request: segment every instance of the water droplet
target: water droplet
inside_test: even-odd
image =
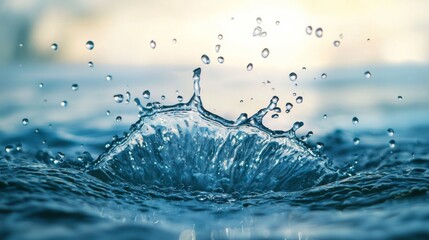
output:
[[[68,102],[65,100],[60,103],[61,107],[65,108],[66,107],[68,106]]]
[[[129,104],[131,98],[131,94],[128,90],[126,93],[126,97],[125,102],[127,104]]]
[[[311,35],[313,30],[314,29],[310,26],[307,26],[305,30],[308,35]]]
[[[39,88],[43,88],[44,86],[44,84],[43,83],[39,83]]]
[[[153,49],[157,48],[156,47],[156,42],[153,40],[151,40],[150,43],[150,47]]]
[[[23,126],[27,126],[29,124],[29,120],[27,118],[23,118],[22,120],[22,124]]]
[[[110,81],[114,78],[110,75],[107,75],[106,78],[107,81]]]
[[[323,29],[321,28],[317,28],[315,32],[315,35],[319,38],[321,38],[323,35]]]
[[[289,113],[292,108],[293,108],[293,104],[289,102],[287,104],[286,102],[285,108],[286,108],[285,112],[288,113]]]
[[[116,122],[121,122],[122,121],[122,117],[121,116],[117,116],[116,118]]]
[[[219,40],[222,40],[223,39],[223,35],[221,34],[219,34],[218,37]]]
[[[297,74],[293,72],[292,71],[289,75],[289,78],[291,81],[295,81],[297,78]]]
[[[14,146],[9,145],[5,146],[5,150],[7,153],[11,153],[13,151],[13,147]]]
[[[268,48],[264,48],[261,53],[261,55],[263,58],[267,58],[269,56],[269,52],[270,53]]]
[[[262,37],[266,37],[267,35],[267,33],[265,31],[261,33],[260,36]]]
[[[295,122],[293,125],[292,129],[294,130],[292,131],[296,131],[295,132],[305,124],[302,122]]]
[[[389,141],[389,146],[391,149],[395,148],[396,144],[396,141],[392,139],[392,140]]]
[[[322,79],[326,79],[327,78],[327,74],[325,73],[324,72],[321,76]]]
[[[402,100],[404,98],[402,96],[398,96],[397,98],[398,100]]]
[[[280,24],[280,21],[276,21],[275,24],[278,25]]]
[[[360,139],[356,137],[356,138],[353,139],[353,143],[354,145],[358,145],[360,143]]]
[[[321,142],[317,142],[316,144],[316,148],[319,150],[323,149],[324,148],[324,144]]]
[[[359,119],[357,117],[353,117],[352,119],[352,123],[356,125],[357,124],[359,123]]]
[[[16,146],[16,151],[21,152],[22,148],[22,144],[18,143]]]
[[[253,64],[251,63],[249,63],[246,68],[248,70],[246,71],[251,71],[253,68]]]
[[[177,39],[175,38],[171,41],[175,44],[177,43]]]
[[[75,83],[74,85],[73,83],[71,87],[73,91],[77,91],[79,89],[79,85]]]
[[[89,50],[93,50],[94,46],[94,43],[91,41],[87,41],[86,44],[86,48]]]
[[[369,72],[371,71],[366,71],[364,74],[364,76],[368,79],[373,75]]]
[[[260,24],[262,23],[262,20],[259,16],[256,20],[257,23]]]
[[[183,100],[183,98],[180,94],[178,97],[177,95],[177,100],[180,102],[184,101]]]
[[[327,114],[324,114],[323,117],[325,120],[327,118]]]
[[[110,110],[107,110],[106,113],[107,116],[110,116],[111,113]]]
[[[254,38],[256,36],[260,36],[261,32],[262,32],[262,28],[258,26],[258,27],[255,28],[253,32],[253,33]]]
[[[340,41],[339,40],[335,40],[333,43],[333,44],[335,47],[339,47],[340,45]]]
[[[165,100],[166,96],[165,98],[165,95],[162,95],[161,98],[161,100]]]
[[[303,97],[302,96],[298,96],[296,99],[296,103],[300,104],[301,103],[303,102]]]
[[[221,47],[220,43],[219,45],[218,43],[215,47],[215,51],[218,53]]]
[[[88,66],[92,68],[93,66],[94,68],[94,63],[91,61],[89,61],[88,64]]]
[[[217,59],[217,61],[221,64],[225,63],[224,62],[224,58],[221,56],[220,55]]]
[[[387,131],[389,136],[393,136],[394,134],[394,130],[391,128],[387,129]]]
[[[58,45],[56,43],[52,43],[54,44],[51,44],[51,49],[55,51],[58,49]]]
[[[210,64],[210,60],[209,57],[205,54],[204,53],[201,57],[202,62],[205,64]]]
[[[19,45],[19,47],[23,47],[24,46],[21,42]]]
[[[276,119],[280,116],[277,114],[272,114],[271,118]]]
[[[124,98],[122,94],[117,94],[113,96],[113,97],[115,101],[115,102],[120,103],[122,103]]]
[[[142,94],[145,99],[149,99],[150,97],[150,91],[149,90],[145,90]]]

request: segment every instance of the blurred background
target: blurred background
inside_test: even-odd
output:
[[[7,136],[42,129],[51,129],[64,138],[79,139],[84,143],[97,137],[101,130],[110,133],[121,133],[138,119],[138,110],[132,99],[141,98],[144,90],[151,91],[151,98],[142,102],[159,101],[165,104],[177,103],[177,96],[183,96],[185,102],[192,96],[192,69],[202,67],[202,97],[205,108],[225,118],[234,119],[243,111],[250,115],[268,104],[272,96],[279,96],[282,112],[276,120],[267,115],[264,123],[273,129],[289,129],[296,120],[305,122],[301,135],[312,129],[318,137],[338,129],[344,129],[350,132],[386,132],[386,128],[394,128],[399,135],[412,137],[417,134],[424,138],[427,132],[417,131],[428,125],[429,115],[429,1],[402,1],[333,1],[222,1],[176,1],[50,0],[0,0],[0,135]],[[131,93],[131,102],[116,103],[113,95],[122,94],[126,99],[126,92]],[[287,102],[294,104],[291,112],[287,114],[283,111]],[[211,59],[210,64],[204,64],[200,58],[204,53]],[[270,50],[267,58],[260,56],[264,47]],[[291,72],[298,74],[295,82],[288,79]],[[88,40],[94,43],[92,51],[85,48]],[[324,29],[321,37],[315,36],[318,28]],[[360,120],[358,124],[351,123],[354,116]],[[24,117],[29,120],[29,125],[21,124]],[[254,65],[252,70],[245,69],[250,62]],[[222,65],[216,60],[220,56],[224,58]],[[303,99],[302,104],[295,101],[300,95]],[[369,70],[371,77],[364,75]],[[157,46],[150,46],[153,40]],[[112,79],[106,80],[108,74]]]

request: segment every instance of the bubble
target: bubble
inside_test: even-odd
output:
[[[106,113],[107,116],[110,116],[111,113],[110,110],[107,110]]]
[[[249,63],[246,68],[248,70],[246,71],[251,71],[253,68],[253,64],[251,63]]]
[[[392,139],[392,140],[389,141],[389,146],[391,149],[395,148],[396,144],[396,141]]]
[[[303,97],[302,96],[298,96],[296,99],[296,103],[300,104],[301,103],[303,102]]]
[[[366,71],[364,74],[364,76],[368,79],[373,75],[369,72],[371,71]]]
[[[145,90],[142,94],[145,99],[149,99],[150,97],[150,91],[149,90]]]
[[[156,47],[156,42],[153,40],[151,40],[150,43],[150,47],[153,49],[157,48]]]
[[[276,21],[275,24],[278,25],[280,24],[280,21]]]
[[[289,78],[291,81],[295,81],[297,78],[297,74],[293,72],[292,71],[289,75]]]
[[[94,46],[94,43],[91,41],[87,41],[86,44],[86,48],[89,50],[93,50]]]
[[[9,145],[7,145],[6,147],[5,145],[5,150],[7,153],[11,153],[13,150],[14,149],[13,146]]]
[[[357,117],[353,117],[352,119],[352,123],[356,125],[357,124],[359,123],[359,119]]]
[[[73,83],[71,87],[73,91],[77,91],[79,89],[79,85],[75,83],[74,85]]]
[[[353,144],[355,145],[359,145],[360,141],[360,139],[356,137],[356,138],[353,139]]]
[[[288,113],[290,112],[293,107],[293,104],[289,102],[287,104],[286,102],[285,108],[286,108],[285,112]]]
[[[326,79],[327,78],[327,74],[325,73],[324,72],[321,76],[322,79]]]
[[[210,60],[208,56],[204,54],[201,56],[202,63],[203,62],[205,64],[210,64]]]
[[[218,43],[215,47],[215,51],[218,53],[221,47],[220,43],[219,45]]]
[[[402,100],[404,98],[402,96],[398,96],[397,98],[398,100]]]
[[[29,120],[27,118],[23,118],[22,120],[22,124],[23,126],[27,126],[29,124]]]
[[[61,102],[60,105],[60,106],[64,108],[68,106],[68,102],[65,100]]]
[[[43,88],[44,86],[44,84],[43,83],[39,83],[39,88]]]
[[[339,47],[340,45],[340,41],[339,40],[335,40],[333,43],[333,44],[335,47]]]
[[[388,128],[387,130],[388,134],[388,136],[391,136],[391,138],[394,134],[394,130],[392,128]]]
[[[113,97],[115,101],[115,102],[120,103],[122,103],[124,99],[123,95],[121,94],[117,94],[113,96]]]
[[[315,34],[318,38],[321,38],[323,35],[323,29],[319,27],[319,28],[316,29]]]
[[[161,98],[161,100],[165,100],[166,96],[165,98],[165,95],[162,95]]]
[[[268,57],[270,53],[268,48],[264,48],[261,53],[261,55],[263,58],[267,58]]]
[[[89,61],[88,64],[88,66],[92,68],[93,66],[94,68],[94,63],[91,61]]]
[[[51,49],[55,51],[58,49],[58,45],[56,43],[52,43],[54,44],[51,44]]]
[[[217,61],[221,64],[225,63],[224,62],[224,58],[221,56],[220,55],[217,59]]]
[[[258,26],[258,27],[255,28],[253,32],[253,36],[255,37],[256,36],[260,36],[262,32],[262,28]]]
[[[219,34],[218,37],[219,40],[222,40],[223,39],[223,35],[221,34]]]
[[[324,114],[323,117],[325,120],[327,118],[327,114]]]
[[[273,114],[272,113],[271,118],[276,119],[279,117],[279,114]]]
[[[117,116],[116,118],[116,122],[121,122],[122,121],[122,117],[121,116]]]
[[[114,78],[110,75],[107,75],[106,78],[107,81],[110,81]]]
[[[178,95],[177,98],[178,101],[181,102],[183,101],[183,97],[180,95]]]
[[[313,28],[311,26],[307,26],[305,30],[308,35],[311,35],[313,31]]]
[[[177,39],[175,38],[171,40],[173,41],[172,42],[175,44],[177,43]]]
[[[262,20],[259,16],[256,20],[257,23],[260,24],[262,23]]]

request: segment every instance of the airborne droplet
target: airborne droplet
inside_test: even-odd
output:
[[[302,96],[298,96],[296,99],[296,103],[300,104],[301,103],[303,102],[303,97]]]
[[[150,47],[153,49],[157,48],[156,47],[156,42],[153,40],[151,40],[150,43]]]
[[[360,141],[360,139],[356,137],[356,138],[353,139],[353,144],[355,145],[359,145]]]
[[[91,41],[87,41],[86,44],[86,48],[89,50],[93,50],[94,46],[94,43]]]
[[[72,88],[73,91],[77,91],[79,89],[79,85],[77,84],[72,84],[71,88]]]
[[[391,128],[387,129],[387,131],[389,136],[393,136],[394,134],[394,130]]]
[[[262,22],[262,20],[259,16],[256,20],[258,24],[261,24]]]
[[[297,78],[297,74],[293,72],[292,71],[289,75],[289,78],[291,81],[295,81]]]
[[[402,100],[404,98],[402,96],[398,96],[397,98],[398,100]]]
[[[285,106],[286,108],[285,112],[288,113],[289,113],[292,108],[293,108],[293,104],[289,102],[288,103],[287,102]]]
[[[366,71],[364,74],[364,76],[368,79],[373,75],[369,72],[371,71]]]
[[[335,47],[339,47],[340,45],[340,41],[339,40],[335,40],[333,43],[333,44]]]
[[[269,52],[270,53],[268,48],[264,48],[261,53],[261,55],[263,58],[267,58],[269,56]]]
[[[220,55],[217,59],[217,61],[221,64],[225,63],[224,62],[224,58],[221,56]]]
[[[177,98],[178,102],[182,102],[183,101],[183,97],[180,95],[178,95]]]
[[[204,55],[201,56],[201,59],[204,64],[210,64],[210,60],[208,56],[204,54]]]
[[[319,38],[321,38],[323,35],[323,29],[321,28],[317,28],[315,32],[315,35]]]
[[[173,44],[176,44],[177,43],[177,39],[175,38],[172,40]]]
[[[110,81],[114,78],[110,75],[107,75],[106,78],[107,81]]]
[[[56,43],[52,43],[54,44],[51,44],[51,49],[55,51],[58,49],[58,45]]]
[[[150,91],[149,90],[145,90],[142,94],[145,99],[149,99],[150,97]]]
[[[68,102],[65,100],[60,103],[61,107],[65,108],[66,107],[68,106]]]
[[[251,63],[249,63],[246,68],[248,70],[246,71],[251,71],[253,68],[253,64]]]
[[[313,30],[314,29],[310,26],[307,26],[305,30],[308,35],[311,35]]]
[[[124,98],[122,94],[117,94],[113,96],[113,97],[115,101],[115,102],[120,103],[122,103]]]
[[[280,24],[280,21],[276,21],[275,24],[278,25]]]
[[[23,118],[22,120],[22,124],[23,126],[27,126],[29,124],[29,120],[27,118]]]
[[[121,116],[117,116],[116,118],[116,122],[121,122],[122,121],[122,117]]]
[[[356,125],[357,124],[359,123],[359,119],[357,117],[353,117],[352,122],[352,123]]]
[[[221,34],[219,34],[218,37],[219,40],[222,40],[223,39],[223,35]]]
[[[253,32],[253,36],[255,37],[256,36],[260,36],[262,31],[262,28],[258,26],[258,27],[255,28]]]
[[[219,45],[218,43],[215,47],[215,51],[218,53],[221,47],[220,43]]]
[[[88,66],[92,68],[93,66],[94,68],[94,65],[92,61],[89,61],[88,64]]]
[[[325,73],[324,72],[321,76],[322,79],[326,79],[327,78],[327,74]]]
[[[395,148],[396,144],[395,139],[394,141],[393,139],[389,141],[389,146],[391,149]]]

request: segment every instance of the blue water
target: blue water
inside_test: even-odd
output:
[[[4,115],[1,133],[1,143],[4,147],[0,153],[0,237],[4,239],[267,239],[429,239],[429,209],[428,200],[429,175],[428,126],[421,118],[396,127],[394,136],[389,137],[386,131],[395,121],[379,130],[368,129],[340,130],[340,125],[332,125],[324,134],[302,141],[299,121],[283,131],[267,128],[262,122],[272,114],[278,100],[274,97],[253,114],[233,120],[228,120],[206,109],[204,103],[204,94],[200,94],[200,70],[196,69],[192,78],[188,75],[187,87],[195,86],[188,99],[178,104],[153,103],[149,105],[132,106],[134,115],[103,105],[95,90],[87,106],[97,106],[98,114],[111,119],[111,124],[103,127],[99,117],[87,122],[66,112],[74,107],[79,108],[86,117],[94,114],[94,107],[86,112],[83,95],[72,97],[54,95],[62,85],[54,80],[45,80],[48,75],[44,70],[39,78],[33,75],[33,89],[42,80],[45,84],[40,105],[21,109],[16,101],[1,110]],[[30,121],[28,126],[12,127],[17,115],[22,116],[23,111]],[[417,106],[411,116],[427,116],[424,109]],[[45,104],[56,108],[47,115],[42,115]],[[65,98],[69,103],[68,109],[60,109],[59,102]],[[356,147],[351,141],[357,134],[362,140]],[[37,121],[48,117],[50,125],[41,125]],[[396,139],[396,147],[389,147],[389,139]],[[78,94],[82,94],[86,83],[80,83]],[[124,120],[118,124],[113,120],[120,114]],[[316,142],[323,142],[324,148],[318,150]],[[105,116],[106,109],[111,109],[113,116]],[[41,97],[31,89],[32,97]],[[19,80],[13,69],[11,76]],[[123,135],[119,133],[129,127]]]

